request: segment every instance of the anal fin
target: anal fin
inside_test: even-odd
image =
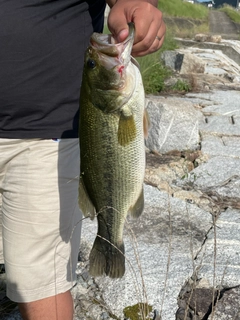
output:
[[[129,213],[132,217],[137,218],[141,215],[144,209],[144,198],[143,187],[141,191],[141,192],[135,204],[130,208]]]

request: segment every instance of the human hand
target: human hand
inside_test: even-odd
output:
[[[152,4],[157,2],[156,1],[140,0],[118,0],[113,6],[110,12],[108,19],[108,26],[115,39],[119,42],[123,42],[127,38],[128,34],[128,23],[132,21],[135,25],[135,36],[134,43],[132,51],[132,56],[143,56],[147,54],[152,53],[156,51],[162,46],[166,29],[165,25],[162,19],[162,13]]]

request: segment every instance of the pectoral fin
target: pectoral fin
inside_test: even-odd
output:
[[[142,189],[140,194],[135,204],[130,208],[129,212],[132,217],[137,218],[142,214],[144,207],[144,196],[143,189]]]
[[[125,106],[121,111],[119,122],[118,133],[118,141],[120,145],[125,146],[129,144],[131,142],[136,138],[136,127],[133,115],[131,111],[128,107]]]
[[[96,211],[89,197],[83,181],[83,179],[80,175],[79,190],[79,207],[85,217],[90,217],[92,221],[96,215]]]

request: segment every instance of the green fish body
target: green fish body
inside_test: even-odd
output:
[[[134,26],[130,25],[128,39],[123,43],[116,44],[110,35],[106,35],[94,33],[90,41],[90,45],[86,52],[80,98],[80,124],[79,129],[81,162],[80,169],[79,204],[84,216],[97,217],[98,223],[98,229],[97,236],[90,254],[90,275],[99,276],[105,274],[113,278],[123,277],[125,270],[125,264],[123,234],[124,225],[128,213],[134,217],[138,217],[142,213],[144,205],[143,186],[145,166],[144,123],[145,115],[144,110],[145,98],[140,71],[136,65],[132,62],[130,54],[134,38]]]

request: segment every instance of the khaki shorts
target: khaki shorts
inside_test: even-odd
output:
[[[5,263],[7,279],[7,294],[10,299],[17,302],[31,302],[65,292],[75,284],[75,271],[79,249],[81,225],[81,216],[78,206],[79,151],[78,139],[64,139],[59,141],[34,139],[30,140],[0,139],[0,224],[2,219],[2,227],[0,226],[0,253],[0,263]]]

